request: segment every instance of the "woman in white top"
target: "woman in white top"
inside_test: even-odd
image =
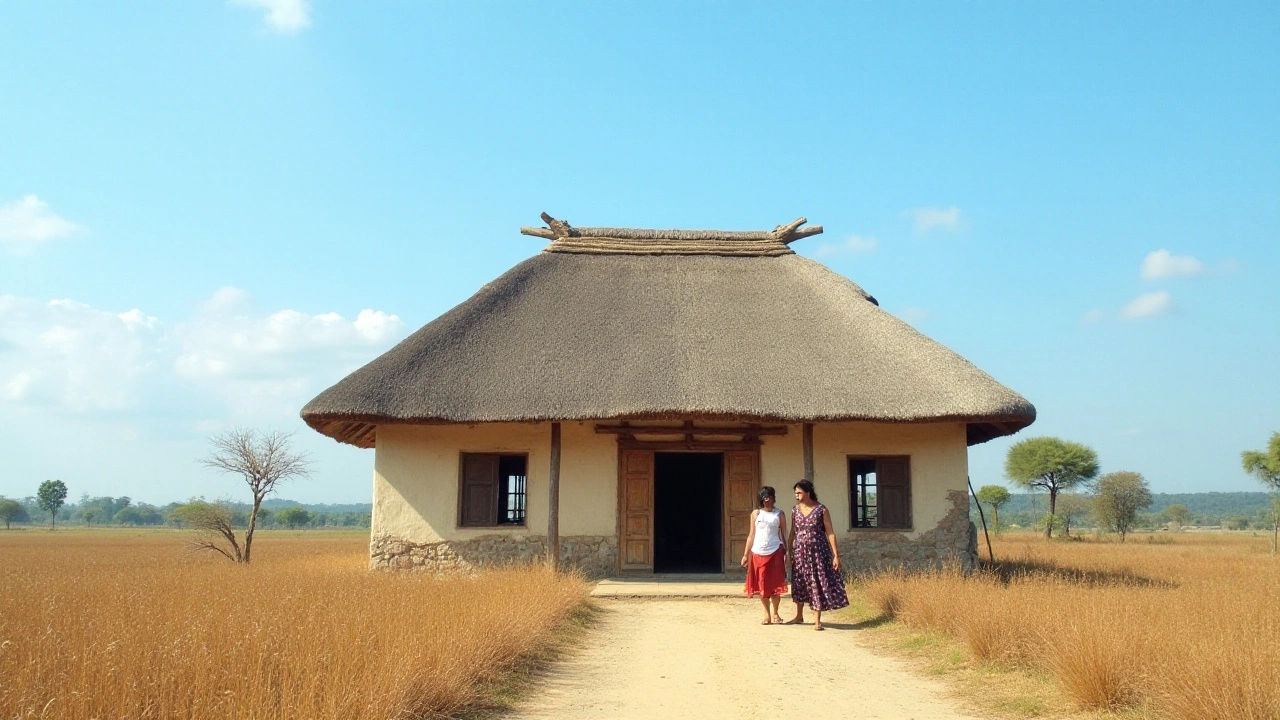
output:
[[[773,487],[763,486],[758,493],[758,508],[750,516],[751,529],[747,539],[741,564],[747,571],[745,594],[749,596],[759,594],[766,614],[762,624],[783,623],[778,611],[781,595],[787,591],[786,576],[786,564],[788,549],[782,539],[786,537],[786,523],[784,514],[775,507],[776,497]]]

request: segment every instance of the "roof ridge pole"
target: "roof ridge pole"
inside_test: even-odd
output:
[[[802,438],[804,473],[804,479],[812,484],[814,479],[813,438],[814,423],[804,423],[802,429]]]
[[[558,571],[560,567],[559,503],[559,489],[561,450],[561,422],[551,422],[551,429],[550,468],[548,489],[549,497],[548,530],[548,539],[549,565],[553,571]]]
[[[823,226],[819,225],[806,228],[800,227],[808,223],[807,218],[801,217],[786,225],[780,225],[775,227],[772,233],[780,242],[787,244],[803,238],[823,233]]]
[[[544,211],[540,216],[549,227],[544,228],[520,227],[521,234],[531,236],[538,237],[554,241],[561,238],[568,237],[572,234],[572,228],[567,221],[559,220],[551,216]]]

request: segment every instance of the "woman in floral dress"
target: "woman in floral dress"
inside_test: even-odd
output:
[[[815,612],[814,630],[824,630],[820,617],[823,611],[842,608],[849,605],[843,581],[839,571],[840,564],[836,540],[828,509],[818,502],[813,485],[809,480],[801,480],[794,485],[797,504],[794,508],[789,543],[792,549],[793,570],[791,588],[792,599],[796,604],[796,615],[788,624],[803,623],[804,604],[809,604]]]

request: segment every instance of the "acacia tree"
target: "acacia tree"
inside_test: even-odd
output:
[[[305,453],[294,452],[290,446],[291,434],[277,431],[261,431],[243,428],[235,428],[213,436],[210,441],[214,449],[199,462],[207,467],[221,472],[240,476],[250,489],[253,501],[242,546],[237,553],[222,552],[235,561],[250,563],[252,542],[262,501],[276,490],[277,484],[291,479],[309,476],[310,460]],[[224,536],[234,538],[234,532],[224,532],[221,527],[207,527]],[[230,544],[237,549],[233,539]],[[227,529],[231,525],[228,516]]]
[[[64,504],[68,491],[66,485],[60,480],[44,480],[37,490],[37,502],[40,509],[50,513],[51,517],[51,529],[56,528],[56,514],[59,508]]]
[[[1073,525],[1078,525],[1077,521],[1086,516],[1091,508],[1091,502],[1087,496],[1073,493],[1064,493],[1058,499],[1057,514],[1062,519],[1063,534],[1069,537]]]
[[[1164,514],[1173,525],[1175,531],[1180,531],[1186,522],[1190,515],[1190,511],[1185,505],[1179,504],[1174,504],[1165,508]]]
[[[1095,512],[1104,526],[1119,533],[1122,544],[1135,521],[1139,509],[1149,507],[1152,503],[1152,497],[1146,480],[1140,473],[1129,471],[1119,471],[1103,475],[1096,484],[1094,506]]]
[[[276,524],[282,523],[291,529],[310,523],[312,517],[310,512],[303,508],[295,507],[291,507],[282,510],[277,513],[275,517]]]
[[[1049,517],[1045,525],[1046,538],[1051,538],[1056,514],[1057,496],[1060,491],[1067,490],[1092,480],[1098,474],[1098,462],[1096,453],[1090,448],[1082,444],[1053,437],[1034,437],[1018,442],[1011,447],[1006,458],[1005,471],[1008,478],[1019,485],[1031,489],[1041,488],[1047,491],[1049,496]]]
[[[993,523],[995,532],[999,533],[999,525],[998,512],[1000,507],[1011,500],[1011,494],[1005,487],[997,485],[985,485],[978,489],[976,496],[979,502],[985,503],[992,508],[993,516]]]
[[[6,530],[10,529],[11,522],[23,522],[29,519],[26,510],[21,503],[11,499],[0,497],[0,521],[5,522]]]
[[[1271,520],[1273,528],[1272,539],[1272,554],[1276,555],[1280,545],[1280,432],[1272,432],[1266,451],[1246,451],[1242,453],[1242,465],[1245,471],[1267,487],[1270,492],[1277,494],[1272,498],[1271,509]]]

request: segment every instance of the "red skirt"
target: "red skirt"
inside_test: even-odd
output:
[[[765,556],[758,555],[753,552],[749,553],[745,591],[746,596],[754,596],[758,594],[764,597],[780,596],[787,592],[785,565],[785,549],[781,547],[773,553]]]

